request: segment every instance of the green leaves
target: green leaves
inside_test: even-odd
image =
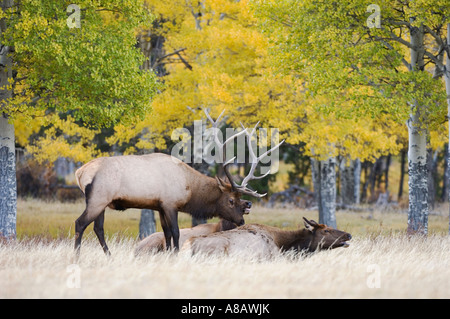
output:
[[[136,46],[136,33],[141,26],[149,27],[152,21],[152,16],[145,8],[142,0],[117,1],[113,0],[105,1],[81,0],[76,3],[81,9],[81,28],[68,28],[66,7],[73,1],[45,0],[25,0],[5,14],[8,26],[1,42],[16,48],[12,58],[15,63],[17,74],[14,90],[15,97],[10,104],[10,112],[19,108],[25,112],[29,107],[45,109],[64,114],[72,114],[74,118],[89,126],[104,127],[120,122],[126,123],[145,116],[150,110],[150,102],[157,89],[156,78],[153,72],[139,69],[145,59]]]
[[[341,104],[349,100],[358,100],[359,110],[367,110],[371,116],[376,116],[377,112],[390,112],[389,107],[416,100],[427,105],[445,103],[442,82],[432,79],[433,61],[429,61],[428,68],[421,72],[411,72],[406,66],[409,60],[409,28],[417,22],[426,23],[429,29],[443,39],[443,23],[450,18],[450,11],[447,1],[410,1],[402,2],[386,0],[377,2],[381,11],[381,28],[369,28],[366,22],[369,15],[365,10],[372,1],[358,0],[350,0],[335,2],[283,0],[277,1],[256,0],[253,5],[261,21],[260,26],[264,32],[271,34],[272,50],[274,64],[286,74],[292,72],[305,79],[311,95],[326,95],[338,106],[337,113],[342,112]],[[429,34],[426,40],[429,44],[428,51],[434,52],[431,46],[440,47]],[[408,116],[408,108],[404,108],[406,112],[396,118],[403,122]],[[410,17],[415,17],[414,23],[410,24]],[[437,111],[430,106],[430,113]]]
[[[421,116],[422,124],[432,130],[441,126],[445,117],[445,91],[441,79],[433,79],[435,63],[431,56],[437,56],[440,40],[444,39],[445,23],[450,20],[449,0],[404,1],[384,0],[377,2],[381,17],[379,29],[366,23],[371,12],[367,12],[367,7],[374,1],[364,0],[326,1],[304,0],[254,0],[252,6],[259,20],[259,26],[263,33],[270,36],[272,63],[279,73],[293,75],[304,80],[307,108],[313,108],[309,112],[302,139],[315,155],[330,154],[329,145],[333,148],[343,146],[341,155],[347,154],[370,158],[379,149],[395,149],[393,143],[389,146],[370,142],[374,138],[362,133],[358,139],[359,144],[371,143],[372,155],[367,148],[355,153],[355,145],[346,144],[348,137],[359,128],[359,123],[366,122],[365,127],[379,133],[378,137],[381,142],[381,135],[390,133],[381,120],[392,125],[404,125],[410,114],[412,105],[424,105]],[[412,72],[409,64],[411,46],[409,36],[411,28],[421,24],[425,24],[425,68],[419,72]],[[328,138],[318,138],[319,132],[326,131]],[[307,132],[310,127],[314,127],[309,136]],[[354,127],[347,124],[353,120]]]

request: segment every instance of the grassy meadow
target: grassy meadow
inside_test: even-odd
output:
[[[448,207],[441,207],[430,215],[428,238],[405,236],[406,214],[399,211],[352,212],[337,211],[338,228],[353,234],[350,247],[320,252],[308,257],[285,254],[270,260],[246,260],[230,257],[215,257],[193,256],[183,253],[163,253],[135,258],[134,251],[137,241],[139,217],[139,210],[130,210],[123,212],[107,211],[105,218],[105,230],[113,258],[106,258],[90,226],[85,233],[80,260],[75,264],[73,249],[73,223],[85,207],[83,202],[72,203],[44,202],[36,200],[18,200],[18,241],[7,244],[0,244],[0,298],[450,298],[450,239],[447,235],[448,225]],[[255,207],[246,219],[247,223],[261,223],[291,229],[298,227],[303,216],[317,220],[317,211]],[[191,223],[188,215],[180,213],[179,218],[181,227],[188,227]]]
[[[75,203],[62,203],[53,201],[47,202],[35,199],[18,200],[17,232],[19,239],[35,237],[54,239],[72,238],[74,234],[74,223],[84,210],[85,206],[84,201],[81,200]],[[406,211],[390,209],[386,211],[368,209],[362,212],[342,211],[337,211],[337,222],[340,229],[349,232],[353,235],[364,237],[377,235],[400,234],[405,233],[407,218]],[[259,223],[287,229],[294,229],[300,226],[303,227],[302,216],[318,221],[318,215],[317,210],[312,210],[281,208],[267,208],[256,205],[245,219],[247,223]],[[107,236],[121,236],[137,238],[139,229],[140,210],[132,209],[124,211],[118,211],[107,209],[105,215],[105,232]],[[429,220],[429,233],[444,235],[448,234],[448,205],[442,205],[430,213]],[[191,216],[179,212],[179,228],[191,227]],[[84,236],[95,236],[92,230],[92,224],[87,229]],[[155,215],[158,231],[162,231],[157,212]],[[215,222],[219,219],[212,219],[211,222]]]

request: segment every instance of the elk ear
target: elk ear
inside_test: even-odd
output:
[[[308,220],[304,217],[303,216],[305,228],[310,231],[314,231],[316,225],[317,227],[318,225],[315,221],[311,220],[311,221]]]
[[[221,179],[221,178],[216,176],[216,179],[218,183],[218,185],[221,191],[224,192],[227,190],[227,186],[228,186],[226,182]]]

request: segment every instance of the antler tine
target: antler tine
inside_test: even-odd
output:
[[[229,169],[229,164],[233,163],[231,161],[227,161],[227,163],[225,163],[223,167],[224,169],[225,174],[227,177],[231,185],[233,191],[238,191],[240,187],[234,180],[232,177],[231,172],[230,174],[228,167]],[[234,160],[236,158],[233,158],[233,162]]]
[[[251,139],[253,135],[256,131],[256,129],[259,124],[259,121],[252,130],[251,133],[246,132],[250,160],[251,164],[250,171],[244,179],[238,189],[242,193],[256,197],[262,197],[267,194],[260,194],[247,188],[248,181],[254,180],[261,179],[265,177],[271,173],[270,169],[267,173],[260,176],[255,176],[254,173],[257,166],[260,161],[270,153],[274,151],[280,147],[284,142],[284,140],[275,146],[258,157],[256,155],[254,151],[251,143]],[[241,122],[241,127],[245,128],[243,124]]]
[[[246,132],[247,138],[247,142],[249,154],[249,158],[251,165],[250,171],[244,179],[241,184],[241,187],[246,187],[248,183],[251,179],[255,179],[254,172],[258,163],[258,159],[255,154],[252,146],[251,139],[253,135],[256,131],[256,129],[259,124],[259,121],[252,130],[250,134]],[[242,123],[241,124],[243,127]]]
[[[224,171],[232,187],[233,191],[237,191],[243,194],[261,198],[267,194],[260,194],[248,188],[247,187],[248,182],[252,180],[262,179],[271,173],[270,170],[265,174],[258,176],[254,175],[256,167],[260,161],[270,153],[278,149],[283,144],[284,140],[280,143],[264,153],[257,157],[252,147],[251,138],[256,132],[256,130],[260,122],[255,125],[250,133],[248,131],[246,127],[241,123],[243,130],[231,136],[222,143],[219,139],[217,132],[219,123],[225,111],[224,109],[215,122],[206,109],[203,109],[214,130],[214,141],[222,150],[222,154],[224,154],[226,144],[243,134],[246,134],[247,141],[251,166],[250,170],[249,172],[240,185],[236,184],[232,177],[231,173],[229,171],[229,165],[233,163],[236,157],[234,157],[223,164]]]
[[[263,158],[265,157],[270,153],[274,151],[280,147],[285,141],[286,140],[282,140],[281,142],[274,147],[267,151],[261,155],[259,156],[257,160],[259,161]]]
[[[247,132],[249,148],[249,152],[252,157],[252,160],[254,160],[258,162],[265,157],[270,153],[274,151],[280,147],[285,141],[285,140],[282,141],[274,147],[264,153],[258,157],[254,154],[253,148],[250,147],[252,145],[250,144],[251,138],[255,132],[258,125],[259,125],[260,121],[257,122],[257,123],[250,134],[249,136]],[[244,126],[241,121],[241,125],[245,130],[245,126]]]
[[[221,118],[225,111],[225,109],[223,110],[215,122],[209,114],[207,109],[205,107],[204,112],[206,115],[208,119],[211,123],[213,127],[213,128],[217,128],[218,124],[219,123]]]
[[[214,141],[218,147],[219,146],[222,151],[223,156],[222,161],[225,157],[225,148],[228,143],[233,140],[239,136],[247,133],[247,130],[245,128],[240,132],[233,135],[224,141],[223,143],[219,140],[217,132],[219,122],[225,111],[225,108],[219,116],[215,122],[206,109],[203,109],[208,119],[211,123],[214,130]],[[232,189],[236,191],[239,186],[233,179],[228,169],[229,165],[234,162],[236,157],[232,158],[223,164],[224,171],[232,187]]]
[[[217,146],[218,145],[224,152],[224,149],[227,144],[228,143],[241,135],[246,134],[246,129],[244,128],[243,130],[231,136],[222,143],[219,139],[218,136],[217,131],[214,132],[214,140]],[[207,109],[203,109],[208,119],[212,124],[212,127],[216,130],[218,130],[218,124],[225,111],[225,109],[223,110],[219,116],[216,121],[214,121],[207,111]],[[234,162],[234,157],[233,160]]]

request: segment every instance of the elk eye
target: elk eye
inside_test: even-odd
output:
[[[325,233],[329,233],[330,231],[326,229],[327,230],[324,230]]]
[[[230,197],[229,202],[232,206],[234,204],[234,200],[231,198]]]

